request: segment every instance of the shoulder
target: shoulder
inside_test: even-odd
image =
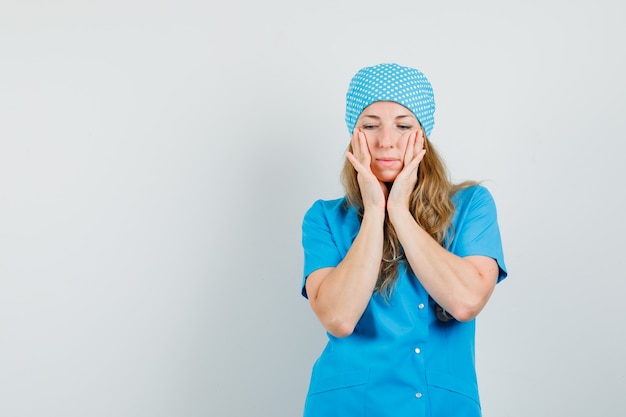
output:
[[[494,200],[491,193],[485,186],[478,184],[459,189],[452,197],[452,201],[457,209],[474,207],[486,205],[489,206],[494,205]]]
[[[360,229],[360,219],[358,213],[358,209],[349,205],[346,198],[342,197],[337,199],[329,200],[318,200],[313,203],[304,216],[302,224],[303,231],[308,234],[316,231],[321,232],[330,233],[335,237],[344,235],[351,236]]]
[[[340,198],[327,200],[325,199],[318,199],[312,204],[311,209],[326,209],[333,210],[347,205],[346,196]]]
[[[455,223],[470,220],[487,219],[487,218],[495,220],[497,216],[496,204],[490,191],[485,186],[477,184],[458,190],[452,197],[452,201],[455,207]]]
[[[456,201],[462,201],[478,197],[479,198],[491,198],[491,194],[488,189],[484,186],[480,184],[475,184],[459,189],[451,198]]]
[[[345,196],[343,197],[329,200],[319,199],[314,202],[307,211],[304,218],[311,217],[317,217],[321,216],[326,217],[336,217],[341,216],[351,209],[347,202]]]

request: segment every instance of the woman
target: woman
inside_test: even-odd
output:
[[[338,200],[316,201],[306,214],[303,223],[304,273],[302,292],[328,334],[328,345],[314,365],[304,413],[306,417],[403,416],[481,416],[474,361],[475,318],[488,301],[496,284],[507,276],[503,256],[494,201],[485,187],[472,182],[455,185],[449,181],[443,162],[428,139],[434,124],[435,103],[431,85],[420,71],[395,64],[381,64],[361,69],[352,79],[347,94],[346,120],[351,138],[342,175],[346,196]]]

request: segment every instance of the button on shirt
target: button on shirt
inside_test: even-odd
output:
[[[432,300],[406,263],[401,263],[398,277],[391,298],[386,300],[377,292],[373,294],[367,307],[351,335],[344,338],[337,338],[328,333],[328,344],[314,365],[305,405],[305,417],[362,416],[374,417],[437,416],[481,416],[474,361],[475,321],[463,322],[452,321],[444,323],[437,320]],[[306,213],[303,223],[304,273],[301,293],[306,297],[305,280],[310,273],[320,268],[337,266],[345,256],[361,227],[357,211],[342,199],[328,201],[318,200]],[[481,255],[495,259],[500,267],[498,282],[506,277],[506,272],[494,202],[488,190],[481,186],[472,186],[458,192],[453,199],[456,209],[453,221],[454,239],[446,244],[448,250],[460,256]]]

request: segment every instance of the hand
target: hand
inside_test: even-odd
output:
[[[364,206],[364,209],[372,208],[385,209],[388,192],[387,186],[375,176],[371,170],[371,154],[364,133],[356,128],[351,138],[352,152],[347,151],[346,156],[357,172],[357,178]]]
[[[423,131],[421,130],[410,132],[404,157],[404,166],[401,172],[397,176],[389,193],[387,204],[387,210],[391,211],[395,209],[408,209],[411,195],[417,182],[417,177],[419,165],[425,154]]]

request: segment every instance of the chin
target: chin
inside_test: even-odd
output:
[[[381,182],[386,183],[393,183],[395,180],[397,176],[398,175],[377,175],[377,177]]]

